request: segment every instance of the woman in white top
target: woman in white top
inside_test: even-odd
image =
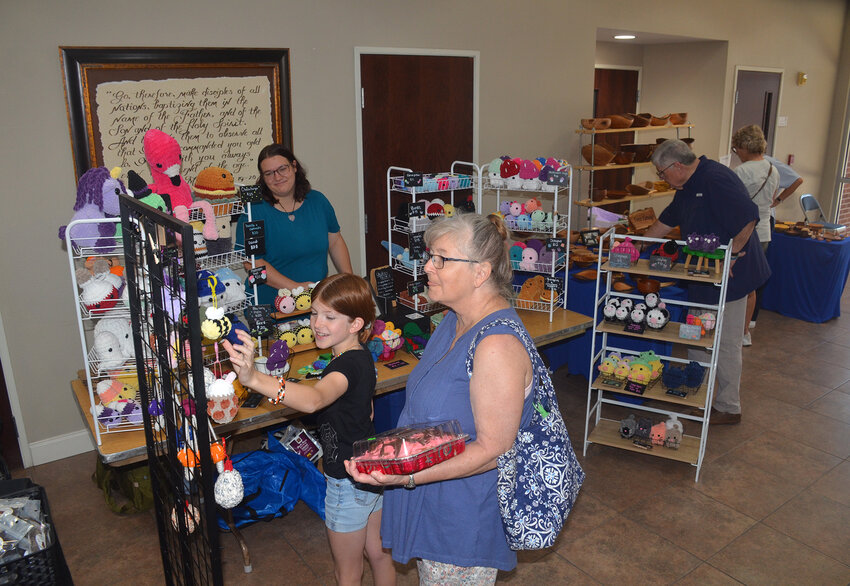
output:
[[[743,163],[735,168],[735,172],[745,185],[752,200],[758,206],[760,219],[755,229],[762,246],[766,250],[771,239],[770,212],[779,183],[779,172],[764,156],[766,142],[762,129],[756,125],[748,125],[736,131],[732,138],[732,150]],[[744,322],[743,346],[752,345],[749,326],[756,304],[756,292],[750,292],[747,302],[747,316]]]

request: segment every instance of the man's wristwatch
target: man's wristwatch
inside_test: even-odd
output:
[[[407,489],[411,490],[416,488],[416,482],[415,484],[414,474],[409,474],[409,478],[408,482],[403,486]]]

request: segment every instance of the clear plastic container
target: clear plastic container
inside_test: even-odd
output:
[[[463,452],[468,435],[463,433],[457,420],[439,423],[419,424],[397,428],[367,439],[356,441],[353,447],[354,460],[359,472],[368,473],[374,470],[378,470],[386,474],[410,474],[430,467]]]

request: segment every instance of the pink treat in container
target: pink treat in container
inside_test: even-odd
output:
[[[463,452],[468,435],[463,433],[457,420],[439,423],[419,424],[397,428],[367,439],[356,441],[353,447],[354,460],[359,472],[368,473],[374,470],[378,470],[386,474],[411,474],[430,467]]]

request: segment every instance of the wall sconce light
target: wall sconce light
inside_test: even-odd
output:
[[[806,84],[808,78],[806,73],[804,72],[798,72],[797,77],[797,86],[801,86]]]

